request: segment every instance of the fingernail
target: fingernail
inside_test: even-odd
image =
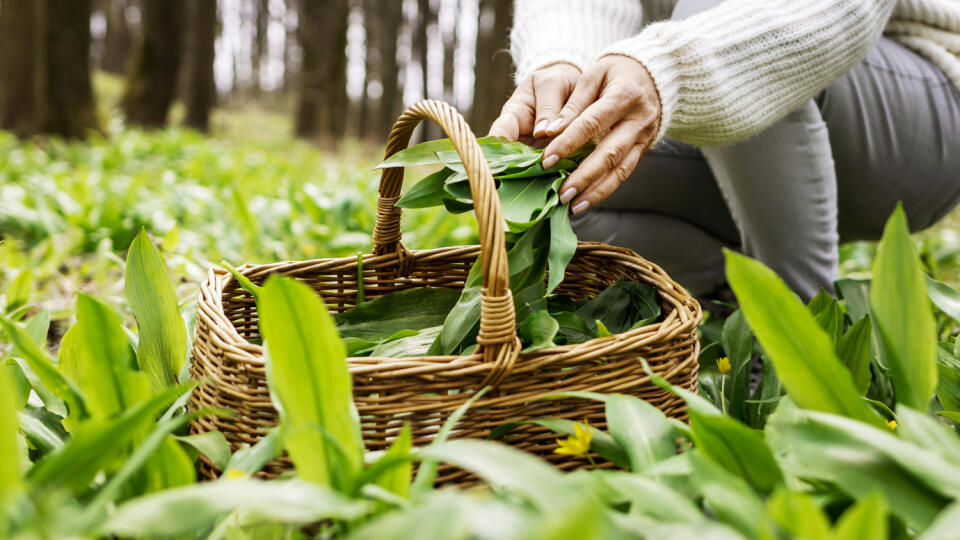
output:
[[[586,210],[589,206],[589,202],[585,201],[581,201],[572,207],[573,214],[577,214],[581,213]]]
[[[563,123],[563,119],[562,117],[558,117],[549,124],[545,129],[546,131],[550,132],[555,130],[559,128],[559,126]]]
[[[542,159],[541,165],[543,169],[548,169],[554,165],[559,161],[559,157],[555,154],[551,154]]]
[[[536,126],[534,130],[534,133],[540,133],[542,132],[546,129],[548,125],[548,121],[546,120],[541,120]]]
[[[560,196],[560,200],[562,204],[566,204],[576,196],[577,192],[576,188],[571,187],[565,190]]]

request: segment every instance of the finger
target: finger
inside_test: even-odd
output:
[[[573,91],[560,111],[558,120],[547,126],[546,132],[547,136],[554,136],[565,130],[569,124],[598,99],[602,88],[602,83],[605,77],[604,72],[591,67],[577,81]]]
[[[574,200],[571,207],[574,214],[579,214],[594,206],[608,197],[625,181],[633,171],[643,154],[646,147],[640,144],[636,144],[629,151],[622,162],[598,181],[589,186],[583,193]]]
[[[534,94],[536,110],[536,120],[533,135],[538,138],[542,138],[546,136],[546,131],[548,127],[558,120],[557,116],[563,104],[564,98],[567,88],[564,88],[564,83],[558,79],[547,79],[535,83],[534,90]]]
[[[545,168],[549,167],[601,134],[623,118],[626,112],[621,101],[614,97],[605,96],[593,103],[581,114],[572,121],[545,149],[542,164]]]
[[[638,143],[642,125],[633,120],[625,120],[617,123],[614,127],[564,182],[560,190],[560,199],[562,203],[567,203],[578,194],[616,168],[626,157],[634,145]]]
[[[503,106],[500,115],[491,126],[489,134],[495,136],[502,136],[512,140],[518,140],[520,136],[532,134],[535,110],[533,106],[532,83],[525,82],[515,90],[513,94]]]
[[[502,114],[494,121],[489,130],[488,135],[503,137],[512,141],[517,141],[520,137],[520,125],[518,119],[511,113],[507,112]]]

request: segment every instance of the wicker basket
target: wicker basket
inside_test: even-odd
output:
[[[702,316],[698,302],[656,266],[629,250],[598,243],[580,243],[557,292],[577,298],[595,295],[620,278],[648,283],[657,289],[664,316],[662,322],[587,342],[522,353],[516,330],[514,306],[509,288],[503,224],[494,181],[474,136],[459,113],[445,103],[427,99],[414,105],[401,115],[388,138],[387,157],[407,147],[412,130],[423,117],[437,121],[451,138],[467,170],[479,225],[480,245],[409,251],[400,240],[400,209],[393,206],[400,196],[403,168],[384,169],[380,183],[373,253],[363,256],[363,285],[367,299],[414,287],[462,288],[472,263],[481,256],[483,276],[482,316],[476,351],[468,356],[437,356],[399,359],[362,357],[347,359],[367,450],[386,449],[405,422],[410,422],[416,446],[428,443],[451,412],[482,387],[493,386],[467,413],[452,436],[482,438],[505,422],[548,417],[584,420],[604,428],[603,403],[579,399],[537,400],[542,395],[571,391],[617,392],[639,396],[676,418],[686,418],[682,401],[652,384],[637,358],[644,357],[654,371],[675,385],[696,391],[699,344],[695,333]],[[236,416],[207,416],[193,421],[193,432],[220,430],[235,449],[257,442],[276,421],[265,378],[262,347],[248,340],[259,337],[255,302],[229,273],[215,267],[201,286],[191,370],[193,377],[213,380],[194,391],[190,408],[218,407],[236,411]],[[357,285],[356,257],[242,266],[241,272],[259,285],[273,272],[293,277],[311,285],[331,309],[339,313],[355,305]],[[513,432],[507,443],[542,456],[564,470],[588,465],[585,459],[554,454],[556,434],[527,423]],[[270,463],[260,475],[270,478],[292,468],[284,456]],[[466,480],[466,472],[440,467],[440,483]],[[211,479],[220,473],[210,461],[203,461],[200,472]]]

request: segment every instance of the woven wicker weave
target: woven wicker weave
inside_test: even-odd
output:
[[[475,352],[468,356],[436,356],[398,359],[365,357],[347,359],[367,450],[386,449],[406,421],[411,425],[415,445],[428,444],[448,415],[478,390],[488,385],[494,388],[474,404],[451,436],[483,438],[505,422],[549,417],[583,420],[604,428],[603,404],[581,399],[537,400],[542,395],[572,391],[617,392],[641,397],[675,418],[686,418],[682,401],[652,384],[637,358],[644,357],[655,372],[677,386],[696,391],[698,343],[695,331],[702,317],[698,302],[656,266],[631,251],[599,243],[580,243],[557,292],[579,299],[598,294],[620,278],[651,284],[657,289],[664,316],[662,322],[583,343],[521,353],[508,277],[503,223],[494,181],[474,136],[458,112],[444,103],[425,99],[401,114],[388,139],[387,157],[407,147],[412,130],[423,117],[438,122],[452,140],[466,168],[477,215],[481,245],[410,251],[400,242],[400,209],[393,206],[400,196],[403,168],[385,168],[381,178],[373,253],[363,256],[362,278],[366,299],[414,287],[462,288],[472,264],[480,255],[483,273],[481,325]],[[277,420],[267,389],[261,346],[248,341],[259,337],[255,301],[227,272],[214,267],[201,287],[191,369],[193,377],[213,380],[197,389],[190,400],[192,410],[214,406],[235,411],[236,416],[207,416],[193,421],[193,432],[220,430],[235,449],[257,442]],[[242,266],[241,272],[259,285],[273,272],[293,277],[311,285],[333,311],[341,312],[355,305],[357,286],[356,257]],[[516,429],[506,442],[544,457],[564,470],[587,465],[586,459],[554,454],[556,434],[528,423]],[[269,464],[260,475],[270,477],[292,468],[285,456]],[[439,482],[464,481],[466,473],[441,467]],[[212,479],[220,473],[210,461],[203,462],[201,472]]]

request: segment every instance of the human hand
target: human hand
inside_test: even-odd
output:
[[[542,166],[548,168],[596,137],[603,136],[595,148],[561,186],[561,203],[571,202],[573,214],[581,213],[606,198],[624,182],[655,138],[659,128],[661,109],[660,99],[653,80],[644,66],[633,58],[610,54],[599,59],[580,76],[572,93],[556,119],[551,121],[544,134],[554,139],[544,148]]]
[[[571,94],[580,75],[580,70],[572,64],[562,62],[543,67],[534,71],[523,80],[503,107],[499,116],[490,128],[490,135],[505,137],[510,140],[521,140],[528,144],[533,144],[535,139],[544,138],[550,122],[556,122],[559,111]]]

